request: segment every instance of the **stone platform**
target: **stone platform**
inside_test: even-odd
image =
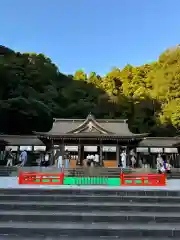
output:
[[[115,239],[128,240],[152,240],[180,239],[180,185],[178,180],[169,180],[166,187],[127,187],[123,187],[71,186],[34,186],[18,185],[17,178],[6,178],[2,177],[0,180],[0,240],[13,239],[26,240],[30,240],[34,239],[39,240],[43,239],[50,240],[55,240],[59,239],[66,240],[111,240]]]

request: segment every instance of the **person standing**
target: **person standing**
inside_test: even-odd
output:
[[[171,173],[171,169],[172,167],[169,162],[169,159],[166,164],[166,171],[167,173]]]
[[[91,164],[91,157],[89,153],[86,158],[87,159],[86,163],[86,167],[87,165],[89,167]]]
[[[69,168],[69,160],[70,162],[69,158],[69,154],[68,150],[66,150],[64,155],[65,163],[65,167],[66,169]]]
[[[131,164],[132,168],[135,168],[136,160],[136,154],[134,150],[132,149],[130,153],[131,159],[130,157],[131,161]]]
[[[21,162],[20,166],[23,167],[24,167],[27,162],[27,152],[24,150],[23,150],[20,155],[20,162]]]
[[[126,152],[124,150],[121,154],[121,160],[122,168],[126,168]]]
[[[165,172],[164,164],[163,157],[162,159],[161,154],[158,154],[156,161],[157,159],[157,170],[160,174],[161,173]]]
[[[63,162],[62,155],[60,151],[58,151],[57,156],[57,167],[61,169],[62,171],[63,166]]]
[[[91,162],[90,166],[93,167],[94,167],[94,157],[96,156],[92,155],[91,156]]]
[[[47,167],[49,166],[49,153],[47,152],[44,157],[44,166]]]
[[[95,166],[99,166],[99,155],[97,154],[95,154],[94,158]]]
[[[11,147],[7,152],[6,154],[7,162],[6,166],[13,166],[13,155]]]

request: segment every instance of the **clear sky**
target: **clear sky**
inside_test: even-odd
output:
[[[0,44],[22,52],[30,52],[43,53],[51,58],[59,67],[60,71],[67,73],[73,73],[79,69],[83,69],[88,73],[93,70],[99,74],[105,74],[114,67],[122,67],[128,63],[135,65],[139,65],[156,60],[161,52],[167,48],[180,43],[180,0],[28,0],[1,0],[0,5],[0,21],[1,25],[0,32]]]

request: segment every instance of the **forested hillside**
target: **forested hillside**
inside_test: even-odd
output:
[[[136,67],[128,64],[124,69],[115,68],[105,76],[100,76],[93,72],[88,76],[83,71],[79,70],[73,75],[67,76],[60,72],[57,67],[49,58],[42,54],[16,52],[6,47],[0,46],[0,132],[14,134],[19,133],[26,134],[35,131],[47,131],[52,127],[52,117],[62,118],[85,118],[89,112],[93,113],[97,118],[125,118],[129,119],[129,126],[134,133],[149,132],[155,136],[168,136],[177,135],[180,127],[180,48],[178,47],[166,50],[160,57],[157,62]]]

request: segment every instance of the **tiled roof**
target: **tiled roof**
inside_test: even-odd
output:
[[[173,146],[175,147],[179,145],[180,147],[180,138],[174,137],[165,137],[167,138],[159,137],[148,137],[144,139],[139,143],[140,148],[141,147],[173,147]]]
[[[127,120],[115,119],[95,119],[94,115],[89,114],[86,119],[55,119],[53,125],[52,129],[49,132],[45,133],[37,133],[41,135],[57,136],[61,136],[70,135],[77,136],[75,135],[81,136],[82,134],[90,136],[101,135],[106,135],[128,137],[134,137],[143,135],[145,134],[135,134],[130,131],[128,125]],[[93,129],[89,130],[88,131],[89,125],[91,123]]]
[[[0,135],[0,141],[3,141],[7,143],[5,144],[11,145],[24,146],[22,145],[31,146],[40,146],[44,145],[42,141],[36,136],[32,135],[27,136],[19,135]]]

